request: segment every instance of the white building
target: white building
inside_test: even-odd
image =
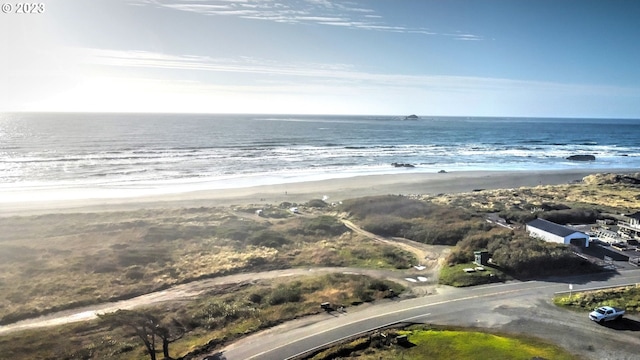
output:
[[[619,232],[631,238],[640,239],[640,211],[630,214],[624,215],[625,221],[618,221]]]
[[[526,229],[530,236],[544,240],[544,241],[576,246],[585,247],[589,247],[589,236],[583,232],[542,219],[536,219],[526,224]]]

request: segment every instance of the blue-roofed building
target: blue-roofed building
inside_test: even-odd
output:
[[[589,247],[589,236],[585,233],[566,226],[561,225],[542,219],[536,219],[526,224],[526,229],[530,236],[549,242],[585,247]]]

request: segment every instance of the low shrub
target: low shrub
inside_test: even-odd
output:
[[[310,236],[315,236],[332,237],[341,235],[350,230],[340,221],[333,216],[323,215],[316,217],[307,219],[303,219],[300,225],[290,230],[289,233]]]
[[[489,244],[488,249],[491,254],[494,263],[498,265],[506,271],[515,276],[522,277],[538,277],[552,275],[563,275],[578,274],[601,271],[600,268],[581,258],[574,255],[568,247],[564,245],[545,242],[541,240],[530,238],[525,232],[517,232],[511,240],[501,239],[498,241]]]
[[[302,297],[302,290],[300,286],[302,284],[299,282],[295,282],[291,284],[285,284],[281,285],[274,289],[268,297],[268,303],[271,305],[278,305],[286,303],[293,303],[301,301]]]
[[[524,224],[533,220],[538,216],[530,211],[526,211],[518,209],[509,209],[511,210],[506,210],[499,212],[499,216],[504,219],[508,223],[513,223]]]
[[[382,255],[385,260],[397,269],[406,269],[410,267],[412,263],[416,263],[415,258],[412,254],[392,246],[384,246],[382,250]]]
[[[265,225],[250,221],[244,221],[237,219],[228,219],[222,223],[218,226],[216,232],[216,236],[220,238],[229,239],[239,241],[244,241],[249,238],[252,233],[266,229],[266,225]]]
[[[324,208],[328,206],[328,204],[324,201],[320,199],[313,199],[306,203],[307,208],[308,207],[313,208]]]
[[[411,199],[401,196],[384,196],[380,197],[369,197],[347,201],[343,205],[343,209],[359,219],[362,228],[378,235],[389,237],[401,237],[428,244],[454,245],[470,233],[487,228],[486,222],[464,209]]]
[[[291,241],[284,237],[281,233],[271,230],[262,230],[250,235],[248,240],[250,244],[272,248],[279,248],[286,244],[290,243]]]
[[[364,230],[383,236],[390,237],[403,237],[412,226],[411,222],[408,221],[399,217],[378,215],[373,215],[362,221],[361,225]]]
[[[596,219],[600,219],[600,214],[598,210],[585,208],[575,208],[571,209],[557,210],[544,212],[539,214],[539,217],[558,224],[584,224],[595,223]]]
[[[342,203],[342,210],[348,212],[353,216],[357,218],[362,219],[375,215],[386,215],[405,219],[409,219],[429,216],[436,206],[430,203],[412,199],[402,196],[386,195],[388,196],[373,196],[347,200]]]
[[[605,306],[613,306],[623,308],[628,312],[636,313],[640,311],[640,288],[632,286],[585,292],[575,292],[571,294],[565,294],[554,297],[553,302],[558,306],[562,306],[584,311],[590,311],[596,307]]]

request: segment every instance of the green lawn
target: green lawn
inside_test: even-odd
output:
[[[485,271],[479,271],[468,273],[463,270],[466,268],[474,268],[478,265],[471,263],[467,263],[463,264],[459,264],[451,266],[443,266],[440,273],[439,282],[441,284],[459,287],[471,286],[490,283],[494,282],[503,281],[505,277],[503,273],[490,267],[484,267]]]
[[[324,360],[333,359],[337,356],[341,358],[356,357],[360,360],[368,360],[391,359],[414,360],[430,359],[437,360],[466,360],[489,359],[521,360],[542,359],[573,360],[578,358],[559,347],[536,338],[487,333],[475,331],[438,329],[427,329],[423,327],[419,327],[408,330],[390,331],[388,338],[393,339],[399,335],[407,335],[408,343],[403,345],[374,338],[363,338],[327,350],[314,356],[312,360]]]

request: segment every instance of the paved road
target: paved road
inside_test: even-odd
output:
[[[276,359],[288,359],[306,351],[343,338],[394,323],[406,321],[447,325],[473,326],[534,335],[551,340],[585,359],[636,359],[640,350],[640,322],[633,318],[628,318],[616,327],[598,325],[588,320],[586,314],[558,309],[548,302],[555,293],[569,290],[569,284],[577,291],[593,288],[640,283],[640,271],[625,271],[618,274],[577,277],[540,281],[516,282],[483,286],[465,289],[448,289],[440,294],[399,301],[388,301],[348,313],[325,314],[292,322],[249,336],[223,349],[222,353],[227,360]]]

